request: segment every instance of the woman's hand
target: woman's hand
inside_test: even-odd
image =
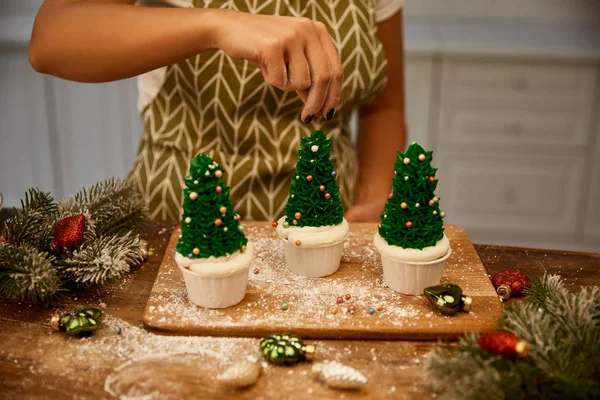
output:
[[[296,91],[305,103],[301,116],[302,120],[309,123],[315,115],[324,116],[328,119],[332,119],[340,99],[343,77],[343,68],[337,51],[323,23],[304,18],[258,15],[228,10],[220,10],[224,21],[214,32],[215,47],[220,49],[231,57],[245,59],[260,67],[266,82],[286,91]]]
[[[301,118],[307,123],[316,115],[332,118],[339,101],[342,87],[343,69],[338,53],[322,23],[303,18],[257,15],[230,10],[205,8],[167,8],[134,6],[135,0],[45,0],[36,18],[29,48],[30,64],[38,71],[71,80],[87,82],[104,82],[132,77],[185,59],[209,50],[220,49],[233,57],[245,59],[260,67],[267,82],[285,90],[297,92],[305,104]]]

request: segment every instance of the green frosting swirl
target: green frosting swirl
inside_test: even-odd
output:
[[[222,167],[205,154],[198,154],[191,162],[188,176],[185,181],[182,223],[182,235],[177,244],[177,251],[184,256],[194,256],[191,258],[207,258],[211,256],[218,257],[229,255],[245,246],[248,242],[243,232],[243,227],[236,218],[234,207],[229,198],[230,188],[224,184],[224,172]],[[194,200],[190,197],[190,193],[196,193],[198,197]],[[199,255],[192,255],[195,248],[200,250]],[[220,227],[214,222],[218,219],[222,220]],[[221,213],[222,206],[226,208],[225,213]],[[217,187],[221,187],[221,192],[217,192]],[[191,222],[186,222],[189,217]]]
[[[398,152],[395,167],[396,176],[392,179],[393,197],[389,199],[380,218],[379,233],[389,244],[405,248],[422,249],[429,246],[434,246],[438,240],[442,239],[444,230],[439,202],[434,192],[437,186],[437,179],[432,184],[428,177],[435,177],[437,170],[431,166],[433,152],[425,150],[414,141],[405,152]],[[426,156],[423,161],[418,160],[420,155]],[[430,200],[434,200],[433,206],[429,206]],[[404,163],[405,158],[409,159],[409,164]],[[412,227],[406,227],[410,220]],[[402,203],[406,203],[406,208],[401,207]]]
[[[336,182],[336,174],[330,156],[331,141],[322,131],[316,130],[309,137],[301,138],[301,148],[298,152],[298,160],[295,172],[292,176],[290,195],[285,210],[286,221],[292,226],[295,220],[297,227],[312,226],[316,227],[321,226],[336,225],[342,222],[344,212],[339,194],[339,187]],[[296,212],[301,213],[301,217],[296,219]],[[307,176],[312,176],[312,180],[308,180]],[[325,190],[320,190],[323,185]]]

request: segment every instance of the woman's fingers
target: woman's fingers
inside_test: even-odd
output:
[[[286,90],[291,91],[300,91],[309,89],[311,85],[311,78],[308,63],[304,54],[304,46],[299,42],[292,42],[290,45],[286,55],[287,67],[287,80]]]
[[[328,120],[332,119],[340,100],[342,88],[344,72],[343,67],[338,52],[329,35],[325,25],[321,22],[318,21],[314,23],[316,31],[324,51],[328,59],[330,70],[330,83],[328,92],[321,113]]]
[[[331,79],[331,71],[328,59],[325,55],[325,52],[315,32],[314,36],[311,39],[306,45],[305,52],[308,62],[311,79],[311,85],[309,89],[308,96],[303,110],[301,116],[302,120],[310,122],[314,116],[320,114],[326,99]]]
[[[236,40],[224,41],[220,46],[229,56],[244,58],[258,63],[267,83],[287,91],[296,91],[305,104],[301,114],[301,119],[308,123],[317,115],[332,119],[340,99],[343,76],[343,68],[336,49],[323,23],[306,18],[253,16],[249,15],[237,16],[241,26],[247,24],[246,30],[238,35]]]
[[[284,44],[279,42],[273,42],[264,52],[263,61],[261,64],[261,71],[266,81],[266,82],[283,90],[285,90],[288,81],[286,65],[284,59]]]

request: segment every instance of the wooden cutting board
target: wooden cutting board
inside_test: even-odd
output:
[[[196,306],[188,300],[182,275],[174,260],[175,248],[181,229],[174,229],[143,316],[144,323],[150,329],[171,334],[216,336],[261,337],[277,332],[292,332],[304,338],[375,339],[415,339],[456,338],[466,332],[494,330],[502,311],[499,299],[465,230],[452,224],[445,227],[453,252],[446,264],[442,282],[452,282],[462,286],[463,292],[474,298],[471,312],[447,316],[440,313],[422,296],[401,295],[386,287],[383,282],[380,256],[371,241],[377,228],[377,224],[351,224],[349,237],[346,242],[339,270],[333,275],[323,278],[308,278],[296,275],[286,269],[282,246],[269,222],[253,222],[246,225],[246,233],[254,245],[255,259],[249,273],[249,281],[246,297],[241,303],[228,309],[212,310]],[[350,293],[351,299],[337,305],[336,298]],[[355,307],[354,315],[347,311],[350,305]],[[282,309],[282,302],[288,302],[288,310]],[[370,307],[376,310],[374,314],[369,313]]]

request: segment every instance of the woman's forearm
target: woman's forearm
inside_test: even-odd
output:
[[[388,83],[382,95],[373,103],[361,109],[360,118],[360,127],[357,147],[359,156],[359,189],[357,193],[356,204],[387,200],[386,193],[390,190],[396,152],[404,148],[406,139],[405,101],[404,90],[404,62],[402,28],[402,13],[398,14],[378,25],[378,33],[388,59]]]
[[[361,132],[359,136],[357,146],[359,161],[359,177],[356,204],[364,204],[376,201],[385,202],[391,187],[391,180],[394,175],[393,167],[396,157],[397,151],[403,149],[405,142],[405,121],[403,111],[392,107],[379,109],[371,112],[362,114],[360,126]]]
[[[214,15],[230,11],[203,9],[175,9],[139,7],[129,4],[101,1],[67,1],[55,0],[45,2],[38,13],[31,38],[29,54],[31,64],[38,71],[71,80],[87,82],[101,82],[128,78],[173,63],[215,47],[213,35],[215,28],[224,20]]]

